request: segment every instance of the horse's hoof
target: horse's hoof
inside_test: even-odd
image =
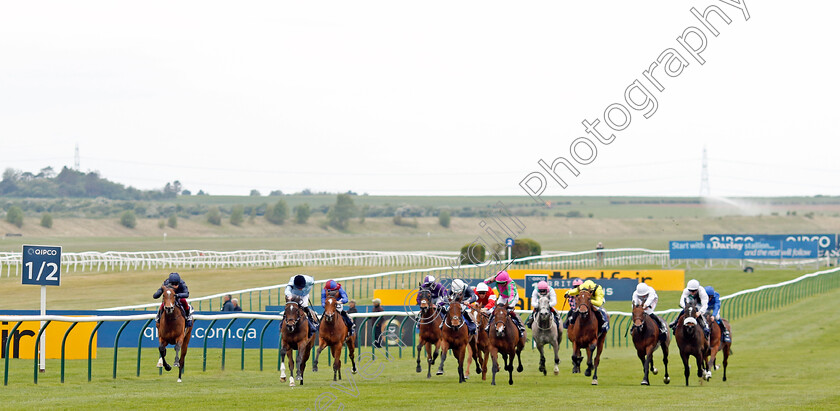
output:
[[[647,380],[643,380],[641,383],[642,386],[648,386],[650,385],[648,381]]]
[[[357,373],[357,369],[354,367],[353,369],[352,367],[351,374],[355,374]],[[418,372],[420,372],[419,369]]]
[[[585,376],[588,377],[592,375],[591,369],[587,369],[584,373]]]
[[[157,368],[163,368],[163,361],[161,357],[157,363]]]
[[[181,383],[182,381],[179,377],[177,380],[178,383]]]
[[[522,365],[519,365],[517,368],[517,372],[521,373],[524,369]]]
[[[717,370],[721,367],[720,366],[716,364],[714,367],[715,370]]]
[[[491,385],[494,386],[496,385],[495,382],[491,382]]]
[[[290,387],[294,387],[295,385],[294,379],[292,378],[290,378],[289,381],[289,385]]]
[[[431,374],[427,374],[427,379],[430,379],[431,378]]]
[[[597,379],[593,379],[591,385],[598,385],[598,381]]]
[[[555,367],[553,372],[555,376],[556,375],[559,375],[559,368],[557,367]]]
[[[418,373],[422,372],[422,368],[418,365],[416,368],[416,372]],[[355,370],[352,371],[355,373]]]
[[[170,371],[171,371],[171,366],[167,365],[169,364],[164,364],[164,368],[167,372]]]
[[[438,370],[435,375],[439,376],[444,374],[445,373],[441,370]]]
[[[513,385],[513,381],[511,380],[509,380],[509,385]]]
[[[655,366],[652,370],[653,375],[658,375],[658,369],[655,368]]]
[[[179,368],[180,366],[179,362],[176,362],[172,365],[176,368]]]
[[[286,376],[285,378],[284,376],[280,378],[280,380],[281,382],[285,382],[286,380]]]
[[[313,366],[312,371],[313,372],[318,372],[318,370],[317,366]]]
[[[665,377],[664,380],[664,382],[666,385],[670,383],[670,379],[669,377]]]

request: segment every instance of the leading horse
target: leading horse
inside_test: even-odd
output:
[[[584,289],[575,297],[576,309],[575,308],[576,316],[574,323],[569,325],[567,333],[567,337],[573,344],[573,353],[572,357],[573,367],[573,373],[579,373],[583,357],[580,350],[585,347],[587,354],[587,368],[585,372],[585,376],[593,375],[591,385],[598,385],[597,374],[597,370],[604,345],[606,333],[599,333],[599,328],[597,319],[594,312],[595,309],[591,302],[591,291]],[[596,351],[594,361],[592,357],[593,351]]]
[[[426,349],[428,366],[427,378],[431,378],[431,367],[435,362],[439,354],[439,350],[442,345],[440,328],[442,320],[437,307],[433,303],[431,296],[431,291],[426,289],[421,289],[418,294],[420,310],[419,317],[417,321],[419,331],[418,336],[419,342],[417,348],[417,361],[416,372],[419,373],[422,371],[420,364],[420,354],[424,345]],[[441,364],[436,374],[439,375],[443,374],[443,359],[441,359]],[[432,353],[432,346],[434,345],[434,353]]]
[[[513,384],[512,378],[514,357],[518,358],[518,365],[517,372],[523,372],[523,367],[521,361],[521,352],[524,347],[524,339],[520,337],[519,329],[514,322],[509,316],[507,307],[498,304],[494,309],[494,322],[489,333],[490,339],[490,353],[493,363],[491,385],[495,385],[496,373],[500,371],[498,363],[498,354],[501,353],[505,366],[505,370],[509,372],[509,385]]]
[[[325,307],[319,331],[319,346],[312,369],[314,373],[318,371],[318,363],[321,352],[329,345],[333,358],[334,381],[341,380],[341,361],[340,359],[341,349],[346,343],[349,353],[349,358],[352,364],[351,373],[355,374],[357,371],[355,363],[355,338],[350,336],[350,331],[339,312],[340,308],[335,296],[331,294],[327,299],[325,303]]]
[[[698,370],[697,372],[699,377],[708,381],[711,374],[708,370],[708,364],[705,359],[705,355],[708,351],[708,341],[705,337],[704,332],[697,319],[701,315],[694,304],[688,303],[685,308],[684,314],[678,319],[674,335],[679,348],[684,367],[684,373],[686,386],[689,386],[689,377],[690,373],[689,356],[695,356]]]
[[[163,286],[164,290],[162,294],[163,304],[163,312],[157,325],[158,330],[160,359],[157,366],[165,368],[168,372],[172,368],[166,361],[166,346],[172,344],[176,353],[173,365],[179,369],[179,373],[177,382],[181,382],[184,365],[192,327],[186,327],[186,319],[181,309],[176,306],[178,298],[176,298],[176,291],[172,288],[168,286]],[[189,306],[184,308],[189,311]]]
[[[294,296],[287,298],[283,314],[281,347],[280,358],[286,356],[288,361],[289,376],[289,385],[294,388],[295,384],[293,374],[297,369],[297,378],[302,386],[303,384],[303,376],[308,358],[314,343],[315,334],[309,337],[309,323],[307,315],[304,310],[309,309],[301,306],[299,297]],[[293,359],[293,350],[297,350],[297,356]],[[285,376],[281,374],[281,382]]]
[[[546,361],[544,353],[544,345],[550,344],[554,351],[554,375],[559,375],[559,365],[560,361],[558,353],[559,347],[559,342],[562,337],[562,332],[558,328],[551,310],[549,297],[543,296],[539,298],[538,307],[532,327],[532,338],[539,351],[540,355],[539,371],[547,376]]]
[[[642,363],[644,375],[641,385],[649,385],[649,371],[655,375],[659,372],[654,366],[653,361],[653,353],[657,348],[661,346],[665,370],[664,383],[669,385],[670,381],[668,369],[668,358],[670,339],[670,333],[666,332],[664,336],[660,335],[660,330],[655,320],[646,313],[644,305],[633,305],[631,334],[638,356]]]

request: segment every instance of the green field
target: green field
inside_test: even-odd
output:
[[[68,361],[66,383],[59,383],[59,362],[51,360],[38,385],[33,385],[32,360],[11,360],[9,386],[1,387],[4,409],[62,409],[95,408],[144,409],[175,406],[191,409],[316,409],[317,398],[334,399],[331,409],[384,409],[520,407],[524,409],[555,409],[562,407],[629,409],[673,408],[696,402],[710,408],[787,409],[836,409],[840,403],[837,347],[840,343],[840,307],[829,302],[840,297],[840,289],[780,309],[743,318],[733,323],[734,354],[730,359],[727,382],[721,382],[722,369],[715,372],[710,382],[701,383],[695,375],[690,377],[690,387],[685,387],[677,348],[673,341],[669,371],[673,382],[667,386],[662,383],[663,370],[659,351],[654,355],[661,374],[651,378],[652,387],[640,387],[641,367],[632,348],[606,348],[599,370],[599,386],[593,388],[588,377],[570,374],[570,349],[561,348],[561,374],[544,376],[537,372],[538,352],[527,347],[523,354],[524,373],[514,375],[514,386],[508,386],[504,381],[495,387],[474,377],[459,386],[455,361],[447,360],[446,375],[426,380],[425,374],[416,374],[410,348],[404,350],[402,359],[387,359],[380,350],[373,360],[367,355],[365,373],[352,377],[345,372],[342,386],[332,385],[332,374],[322,358],[320,373],[306,372],[305,385],[292,388],[278,380],[276,349],[265,353],[266,371],[259,372],[256,350],[248,350],[245,362],[245,372],[240,370],[239,350],[228,349],[226,371],[220,371],[220,350],[208,351],[208,372],[201,372],[201,350],[193,349],[187,357],[187,371],[182,384],[176,386],[174,373],[157,376],[156,350],[143,350],[141,377],[136,377],[136,349],[121,349],[117,380],[111,378],[113,350],[101,349],[94,365],[92,382],[86,382],[86,360]]]

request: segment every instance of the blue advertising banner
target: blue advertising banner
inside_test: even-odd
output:
[[[817,241],[819,249],[819,256],[840,256],[840,251],[838,251],[838,234],[705,234],[702,239],[706,241],[722,243],[739,243],[760,241],[765,242],[775,243],[787,241],[794,242],[806,242]]]
[[[669,255],[671,259],[796,259],[809,259],[816,258],[819,254],[818,241],[765,241],[749,239],[740,241],[725,242],[709,241],[670,241],[669,246]]]

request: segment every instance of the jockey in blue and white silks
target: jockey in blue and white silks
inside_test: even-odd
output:
[[[708,303],[708,308],[711,313],[712,319],[720,326],[722,340],[725,342],[731,342],[731,336],[729,330],[726,328],[720,315],[721,303],[720,294],[716,292],[712,286],[706,286],[705,291],[709,298]]]
[[[318,327],[318,318],[316,313],[311,309],[309,301],[309,294],[315,282],[313,277],[305,275],[296,275],[289,279],[289,282],[285,288],[284,294],[287,300],[293,297],[297,297],[300,301],[299,305],[307,314],[310,324],[309,337],[316,332]]]
[[[478,297],[468,285],[463,281],[459,279],[455,279],[452,284],[450,296],[451,300],[456,300],[460,302],[462,307],[462,317],[468,328],[469,335],[475,334],[476,326],[471,317],[468,313],[471,309],[469,305],[474,302],[477,301]],[[444,325],[442,321],[441,329]],[[445,306],[447,310],[449,306]]]
[[[701,287],[699,281],[695,279],[689,281],[680,298],[679,304],[683,309],[674,321],[670,325],[672,329],[675,329],[678,320],[684,313],[684,309],[688,301],[694,301],[700,315],[698,319],[698,322],[702,327],[707,338],[708,338],[710,331],[709,327],[704,318],[706,312],[708,308],[708,296],[704,288]]]

